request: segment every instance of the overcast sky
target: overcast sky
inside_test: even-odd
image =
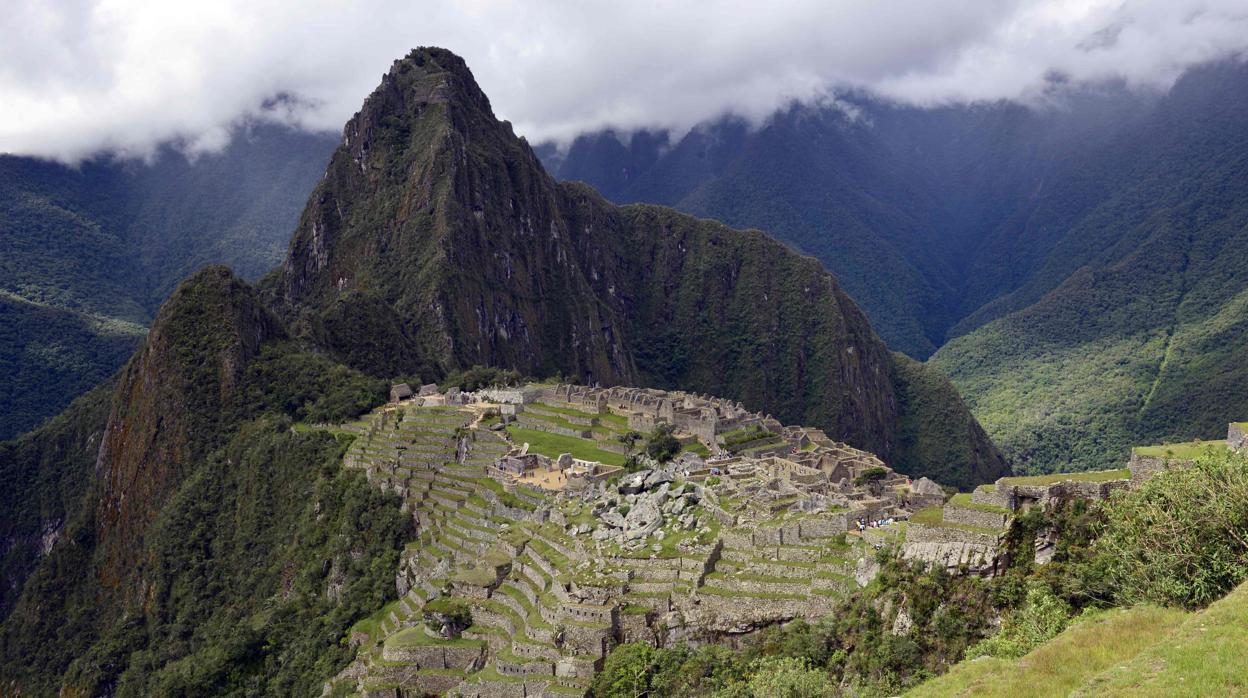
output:
[[[1124,80],[1131,86],[1166,89],[1188,65],[1237,55],[1248,46],[1248,0],[805,0],[758,2],[711,0],[517,0],[511,1],[345,0],[0,0],[0,151],[71,161],[102,151],[144,157],[159,143],[174,140],[190,153],[220,149],[238,124],[255,119],[277,120],[310,129],[338,131],[392,62],[416,45],[441,45],[464,56],[499,113],[532,141],[568,139],[580,132],[610,126],[626,130],[644,126],[682,129],[730,111],[756,121],[790,100],[817,100],[842,87],[867,88],[889,98],[924,105],[973,100],[1033,99],[1055,75],[1074,83]]]

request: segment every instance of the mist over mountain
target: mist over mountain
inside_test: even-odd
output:
[[[259,126],[242,132],[223,152],[190,160],[169,145],[151,163],[100,157],[75,168],[31,158],[0,156],[0,285],[7,330],[0,339],[0,379],[4,392],[0,438],[17,435],[64,408],[69,401],[115,371],[138,343],[160,305],[180,280],[207,263],[226,263],[246,278],[257,278],[280,260],[307,194],[321,174],[335,139],[272,126]]]
[[[1111,89],[1077,94],[1043,111],[1006,103],[919,110],[852,96],[829,108],[791,107],[755,129],[731,120],[705,124],[673,143],[666,133],[584,135],[564,151],[548,145],[539,150],[558,178],[587,180],[616,201],[654,201],[745,227],[758,227],[819,260],[838,277],[892,347],[923,359],[955,340],[932,361],[952,375],[993,436],[1026,467],[1100,466],[1112,462],[1133,439],[1205,437],[1217,429],[1216,416],[1240,407],[1235,391],[1200,391],[1203,400],[1156,423],[1149,418],[1151,385],[1171,386],[1178,394],[1207,378],[1177,378],[1160,348],[1174,325],[1174,307],[1185,296],[1170,280],[1183,276],[1190,244],[1208,245],[1210,259],[1235,267],[1240,259],[1238,211],[1242,200],[1243,102],[1248,92],[1248,68],[1229,61],[1191,70],[1165,95]],[[1080,282],[1134,258],[1153,262],[1111,301]],[[1142,332],[1128,370],[1105,370],[1104,343]],[[1129,302],[1161,303],[1120,326],[1092,329],[1107,320],[1099,309]],[[1245,285],[1222,274],[1199,317],[1215,316]],[[1061,319],[1042,326],[1028,307],[1062,308]],[[987,346],[1009,326],[1010,346]],[[1162,219],[1171,237],[1159,238]]]

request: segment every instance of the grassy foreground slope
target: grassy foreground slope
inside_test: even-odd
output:
[[[1008,695],[1017,698],[1039,698],[1051,696],[1130,696],[1241,695],[1248,687],[1248,668],[1240,659],[1248,649],[1248,633],[1244,630],[1248,615],[1248,585],[1244,585],[1202,611],[1192,613],[1146,605],[1108,611],[1074,624],[1061,634],[1020,659],[1011,661],[990,657],[964,661],[943,676],[922,684],[905,695],[917,698]]]

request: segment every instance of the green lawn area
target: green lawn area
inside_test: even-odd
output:
[[[386,639],[385,644],[392,647],[404,647],[434,645],[458,647],[480,647],[485,645],[485,641],[462,638],[448,639],[436,638],[428,634],[422,626],[417,626],[403,629]]]
[[[1229,595],[1202,611],[1190,614],[1175,632],[1165,636],[1153,635],[1158,641],[1124,664],[1115,666],[1084,685],[1076,696],[1129,696],[1162,697],[1185,695],[1204,696],[1248,695],[1248,664],[1243,660],[1248,653],[1248,585],[1242,585]]]
[[[1242,660],[1248,650],[1248,631],[1244,631],[1248,610],[1248,583],[1202,611],[1192,613],[1149,606],[1109,610],[1073,624],[1064,632],[1017,661],[986,658],[960,662],[948,674],[922,684],[905,695],[917,697],[972,696],[1009,696],[1013,698],[1043,698],[1063,696],[1099,697],[1248,696],[1248,664]]]
[[[623,465],[626,459],[624,455],[599,449],[594,446],[592,441],[534,430],[515,427],[509,427],[508,432],[516,443],[528,442],[531,451],[556,459],[561,453],[570,453],[573,457],[585,460],[598,461],[611,465]]]
[[[1081,482],[1103,482],[1124,479],[1128,479],[1132,476],[1127,468],[1114,470],[1048,474],[1050,475],[1024,476],[1002,478],[1003,483],[1009,485],[1048,485],[1067,480]]]
[[[943,521],[943,506],[934,506],[922,509],[914,513],[910,518],[910,522],[924,525],[937,526],[941,525]]]
[[[704,458],[710,457],[710,451],[705,445],[697,441],[695,441],[683,446],[682,450],[688,452],[694,453]]]
[[[998,506],[972,502],[972,493],[959,493],[950,498],[948,504],[964,508],[990,513],[1009,514],[1010,510]]]
[[[1151,457],[1173,458],[1186,460],[1193,459],[1211,451],[1227,449],[1226,440],[1215,440],[1213,441],[1198,441],[1176,444],[1167,444],[1139,447],[1133,448],[1133,453],[1140,456]]]
[[[919,685],[904,695],[916,698],[938,698],[958,696],[1009,696],[1013,698],[1043,698],[1067,696],[1103,671],[1130,659],[1162,635],[1176,627],[1186,617],[1182,611],[1143,606],[1128,610],[1115,609],[1073,625],[1060,635],[1018,660],[1006,660],[990,657],[964,661],[954,666],[947,674]]]
[[[944,521],[943,516],[943,507],[936,506],[926,508],[914,513],[909,521],[913,523],[935,527],[953,528],[970,532],[991,535],[998,535],[1003,532],[1001,530]]]

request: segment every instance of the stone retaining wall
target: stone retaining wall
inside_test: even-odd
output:
[[[404,662],[422,669],[467,669],[480,659],[483,653],[483,648],[478,646],[467,647],[463,646],[421,645],[404,647],[385,644],[383,648],[383,660],[397,662]]]
[[[610,627],[591,627],[575,625],[565,625],[564,630],[564,651],[574,654],[599,657],[604,655],[607,647],[614,634],[614,629]]]
[[[1236,423],[1230,423],[1228,427],[1227,443],[1229,448],[1237,451],[1245,449],[1248,445],[1248,434],[1240,424]]]
[[[570,428],[537,418],[528,416],[524,414],[520,414],[517,418],[517,424],[522,427],[565,436],[583,439],[592,439],[592,434],[589,429],[578,429]]]
[[[943,519],[947,522],[992,529],[1003,529],[1009,517],[1005,512],[993,512],[947,504],[944,508]]]
[[[411,681],[410,686],[416,688],[416,695],[443,695],[462,683],[463,679],[459,676],[451,674],[429,674],[417,673]],[[404,695],[408,693],[405,689]]]
[[[976,532],[954,528],[922,525],[911,522],[907,528],[906,542],[923,542],[946,543],[954,542],[974,544],[994,548],[998,545],[999,535]]]

